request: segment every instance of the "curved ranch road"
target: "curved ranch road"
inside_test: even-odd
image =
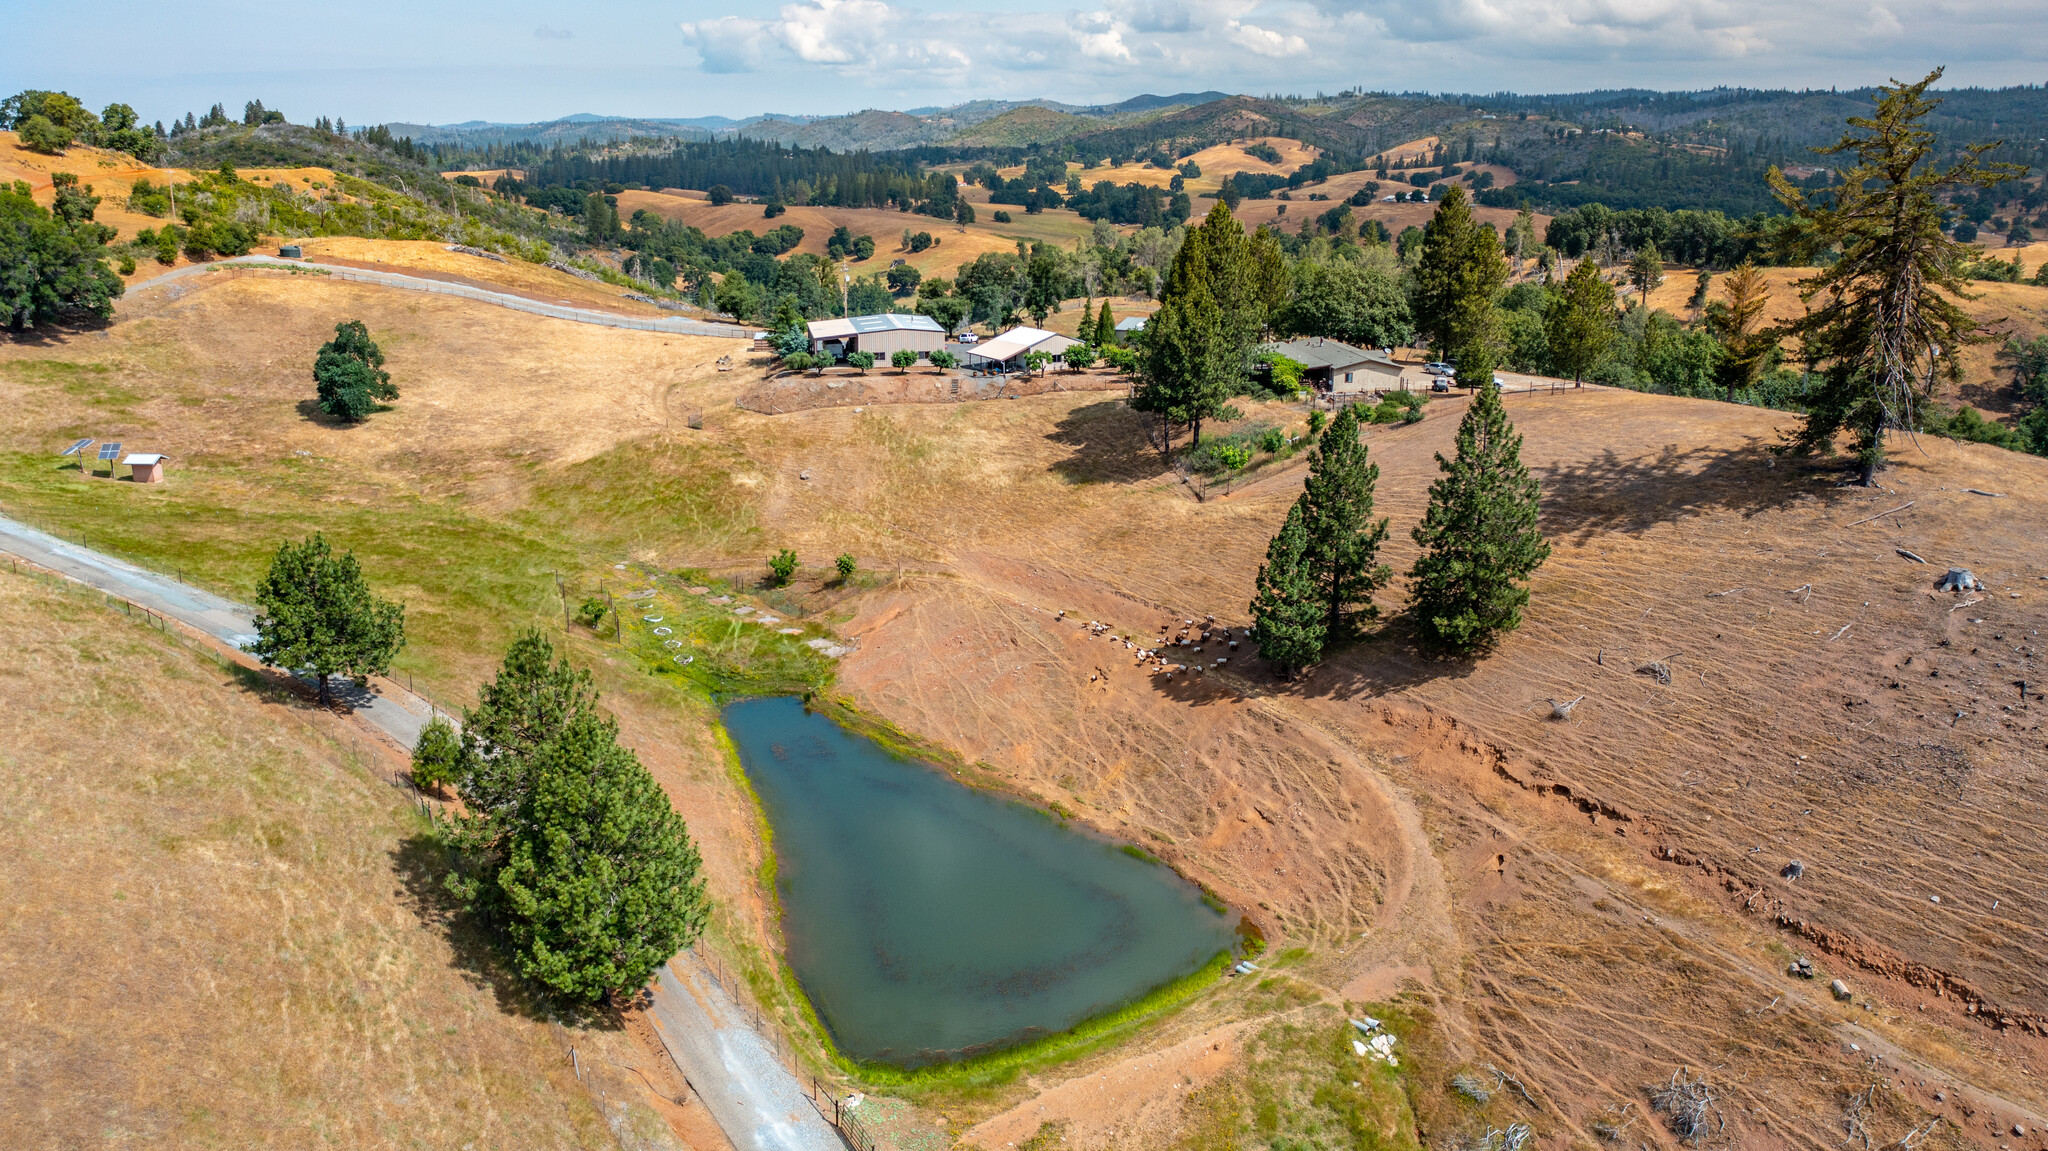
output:
[[[652,1014],[661,1040],[738,1151],[844,1151],[845,1144],[808,1099],[802,1084],[776,1060],[767,1042],[749,1027],[743,1014],[706,974],[693,955],[687,951],[662,969],[653,987]],[[0,549],[110,595],[147,608],[240,650],[256,638],[253,609],[0,516]],[[429,717],[425,706],[411,707],[392,697],[355,689],[344,681],[336,694],[353,708],[357,718],[411,748]]]
[[[223,267],[248,266],[304,270],[313,269],[328,277],[401,289],[460,297],[551,318],[614,328],[751,340],[752,330],[677,317],[644,319],[593,310],[546,303],[521,296],[404,274],[311,263],[260,255],[249,255],[187,266],[128,286],[129,293],[152,289]]]

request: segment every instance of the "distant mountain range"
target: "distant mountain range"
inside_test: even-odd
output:
[[[1020,101],[979,100],[948,107],[929,107],[898,111],[871,109],[845,115],[825,116],[772,113],[741,119],[717,116],[686,118],[618,117],[581,113],[543,122],[516,124],[476,120],[444,125],[393,123],[385,125],[395,136],[408,137],[421,144],[572,143],[584,139],[623,139],[645,137],[700,139],[736,135],[773,140],[792,146],[884,150],[948,142],[981,124],[1019,110],[1033,109],[1069,118],[1055,138],[1144,119],[1229,98],[1227,93],[1213,91],[1165,96],[1146,94],[1113,104],[1076,105],[1043,99]],[[995,132],[1003,143],[1038,143],[1045,132]]]
[[[1180,155],[1228,141],[1264,137],[1293,138],[1340,159],[1363,160],[1428,136],[1456,142],[1459,156],[1516,153],[1521,161],[1564,144],[1559,125],[1573,126],[1619,146],[1654,149],[1675,144],[1741,149],[1794,161],[1806,148],[1838,139],[1847,117],[1868,111],[1874,90],[1767,90],[1723,88],[1688,92],[1619,90],[1549,95],[1348,92],[1311,98],[1260,98],[1212,91],[1140,96],[1111,104],[1079,105],[1050,100],[987,100],[898,111],[875,109],[833,116],[774,113],[751,117],[637,118],[579,114],[541,123],[389,124],[390,132],[419,142],[481,147],[496,144],[550,145],[632,138],[714,139],[738,136],[836,152],[911,149],[1014,149],[1059,144],[1094,157]],[[2001,157],[2032,163],[2048,133],[2048,87],[1947,90],[1929,123],[1950,143],[2007,140]],[[1556,182],[1557,165],[1542,165]]]

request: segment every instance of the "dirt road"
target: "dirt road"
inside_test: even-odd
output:
[[[265,267],[304,271],[313,267],[326,276],[407,290],[451,295],[546,317],[607,327],[750,340],[753,333],[736,327],[680,318],[644,319],[543,302],[520,295],[391,272],[320,265],[259,255],[249,255],[181,268],[129,286],[130,293],[152,289],[223,267]]]

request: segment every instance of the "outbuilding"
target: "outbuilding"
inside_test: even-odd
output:
[[[897,350],[911,350],[924,359],[944,345],[945,330],[930,317],[919,314],[887,313],[883,314],[813,321],[806,325],[812,354],[841,359],[854,351],[868,352],[884,359]]]
[[[1303,378],[1321,392],[1340,395],[1395,389],[1402,387],[1403,367],[1382,351],[1361,349],[1339,341],[1320,338],[1306,338],[1265,345],[1262,351],[1279,354],[1304,365]]]
[[[1066,351],[1078,344],[1079,340],[1046,330],[1023,326],[1018,326],[968,349],[966,354],[969,365],[973,367],[1006,371],[1022,370],[1026,365],[1026,357],[1032,352],[1046,352],[1056,361],[1062,361]]]
[[[131,481],[137,483],[159,483],[164,481],[164,465],[169,456],[157,453],[135,453],[125,457],[121,462],[131,468]]]
[[[1114,327],[1114,331],[1119,337],[1126,338],[1133,334],[1144,330],[1149,317],[1135,314],[1117,322]]]

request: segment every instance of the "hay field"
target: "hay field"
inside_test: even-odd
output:
[[[619,1030],[549,1024],[545,1011],[485,962],[475,930],[452,918],[439,884],[440,856],[393,772],[399,757],[364,740],[350,725],[267,686],[268,679],[168,638],[64,584],[0,571],[0,634],[11,657],[0,679],[1,890],[0,1007],[10,1022],[0,1038],[0,1143],[19,1149],[102,1146],[411,1148],[615,1146],[614,1121],[655,1147],[679,1145],[609,1062],[661,1071]],[[567,1053],[572,1044],[601,1079],[579,1084]]]
[[[216,586],[244,587],[278,534],[320,526],[363,552],[374,578],[420,606],[416,666],[436,692],[462,693],[512,628],[555,612],[551,569],[594,582],[620,561],[752,577],[774,548],[794,547],[810,567],[777,610],[833,625],[856,644],[839,684],[860,706],[983,767],[985,778],[1145,843],[1259,923],[1298,994],[1355,1011],[1394,999],[1426,1005],[1448,1066],[1500,1065],[1530,1084],[1529,1118],[1564,1141],[1683,1065],[1725,1068],[1731,1139],[1744,1145],[1834,1145],[1845,1099],[1877,1053],[1896,1087],[1884,1123],[1941,1113],[1977,1132],[2048,1111],[2035,1078],[2048,999],[2037,977],[2048,920],[2024,887],[2041,870],[2042,708],[2011,685],[2036,676],[2048,583],[2048,461],[1929,439],[1901,443],[1884,492],[1836,488],[1837,472],[1772,456],[1787,414],[1602,389],[1510,397],[1556,552],[1537,577],[1527,624],[1485,660],[1440,660],[1412,647],[1397,580],[1385,630],[1297,683],[1277,682],[1240,648],[1227,670],[1192,683],[1145,674],[1121,642],[1082,634],[1090,618],[1144,643],[1185,618],[1241,626],[1256,564],[1302,479],[1301,457],[1276,460],[1202,501],[1163,466],[1115,391],[760,417],[728,406],[759,372],[717,373],[649,333],[594,332],[491,309],[328,283],[245,279],[153,306],[127,300],[113,329],[0,350],[8,442],[58,445],[108,424],[206,445],[159,491],[77,481],[26,449],[0,459],[0,506],[78,527],[156,562],[193,564]],[[746,877],[760,848],[692,713],[619,658],[598,664],[635,740],[697,830],[739,933],[766,938]],[[353,313],[386,341],[405,397],[360,429],[329,428],[304,415],[306,364],[331,319]],[[1126,1048],[982,1097],[942,1101],[956,1120],[1029,1115],[1035,1092],[1295,1007],[1240,983]],[[1396,570],[1465,400],[1435,400],[1422,424],[1369,431]],[[1943,564],[1966,563],[1992,586],[1974,605],[1928,593]],[[1160,1146],[1209,1122],[1194,1105],[1145,1120]],[[881,579],[829,595],[822,573],[844,551]],[[1299,408],[1246,403],[1246,420],[1302,429]],[[1477,1112],[1432,1117],[1432,1137],[1477,1136]],[[1543,698],[1587,697],[1568,723],[1545,720]],[[1818,985],[1783,975],[1795,953],[1817,961]],[[1849,1006],[1825,995],[1836,975],[1856,990]],[[1791,857],[1808,869],[1796,885],[1777,877]],[[1107,1102],[1091,1131],[1120,1129]],[[1670,683],[1635,668],[1663,660]]]

